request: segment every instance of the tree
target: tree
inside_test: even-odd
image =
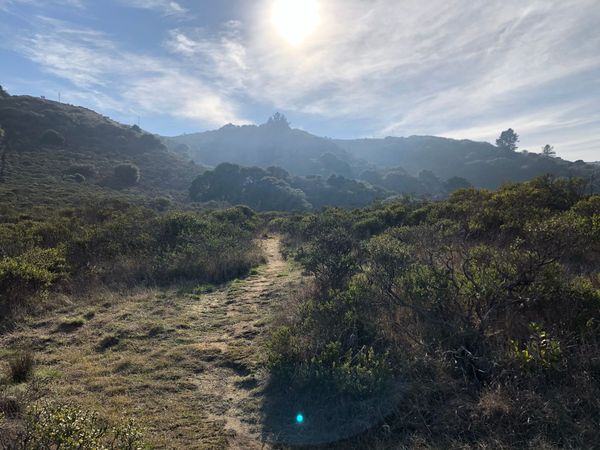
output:
[[[265,125],[268,127],[275,129],[280,129],[287,130],[290,128],[290,124],[284,114],[277,112],[272,116],[270,117]]]
[[[0,84],[0,99],[2,98],[6,98],[10,96],[3,88]]]
[[[447,191],[451,193],[459,189],[469,188],[473,186],[469,181],[464,178],[455,176],[448,179],[444,184]]]
[[[496,140],[496,144],[498,148],[508,151],[513,152],[518,148],[516,144],[519,142],[519,138],[518,133],[517,135],[511,127],[501,133],[500,137]]]
[[[553,146],[546,144],[546,145],[542,147],[542,155],[549,157],[553,157],[556,156],[556,153]]]
[[[41,139],[41,143],[52,146],[60,146],[64,145],[65,141],[64,136],[60,133],[52,129],[48,129],[42,134]]]
[[[135,165],[127,163],[119,165],[114,168],[114,176],[115,180],[119,185],[124,187],[133,185],[137,184],[140,178],[140,172],[139,168]]]

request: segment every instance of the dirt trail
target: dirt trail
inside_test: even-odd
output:
[[[203,316],[213,314],[213,307],[224,305],[222,326],[218,326],[206,333],[201,343],[207,352],[222,355],[224,359],[215,358],[215,363],[197,377],[201,390],[210,390],[218,399],[212,406],[210,413],[213,418],[225,420],[225,429],[231,434],[230,448],[239,449],[269,448],[268,444],[261,442],[260,435],[260,389],[265,380],[266,373],[259,367],[265,352],[261,344],[266,324],[265,317],[276,304],[282,293],[288,292],[296,279],[281,255],[279,238],[271,236],[262,240],[261,244],[267,260],[257,273],[247,278],[240,283],[229,288],[227,292],[218,292],[210,296],[210,301],[198,304],[194,311],[202,321]]]
[[[0,337],[0,357],[3,349],[26,347],[35,351],[38,376],[47,382],[49,400],[70,403],[114,417],[133,417],[143,424],[148,438],[159,449],[245,449],[270,448],[261,442],[262,392],[266,379],[264,345],[270,322],[285,298],[302,285],[300,272],[281,258],[279,237],[271,236],[260,240],[267,262],[245,279],[235,280],[208,293],[210,286],[194,290],[144,289],[128,294],[101,292],[87,302],[75,302],[42,317],[34,318],[18,330]],[[0,358],[0,373],[4,370]]]

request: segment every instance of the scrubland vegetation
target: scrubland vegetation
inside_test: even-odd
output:
[[[108,202],[100,206],[96,205],[74,209],[67,209],[41,217],[33,217],[20,213],[4,216],[0,228],[0,309],[6,326],[9,317],[21,311],[39,307],[51,292],[69,292],[87,288],[91,285],[154,285],[189,280],[200,283],[220,283],[244,274],[261,261],[261,255],[253,240],[259,220],[253,211],[243,206],[209,213],[158,213],[153,210],[118,202]]]
[[[58,333],[77,333],[95,314],[94,298],[102,296],[102,292],[158,286],[197,286],[218,284],[246,275],[264,259],[254,239],[260,222],[256,214],[246,207],[224,209],[210,213],[162,213],[116,201],[33,216],[18,212],[4,216],[0,225],[0,324],[4,334],[20,329],[28,313],[35,317],[52,316],[51,310],[70,304],[67,310],[83,311],[91,305],[92,309],[80,315],[71,315],[51,325]],[[35,376],[36,354],[23,343],[13,348],[3,348],[0,354],[6,361],[6,373],[0,381],[0,435],[0,448],[12,449],[55,448],[87,448],[129,449],[140,448],[141,432],[125,418],[113,417],[111,421],[97,415],[93,409],[83,410],[76,405],[64,405],[59,397],[46,400],[42,377]],[[119,335],[107,334],[94,346],[100,352],[119,344]],[[160,323],[148,332],[152,336],[164,332]]]
[[[288,251],[314,279],[314,290],[296,303],[296,311],[271,335],[269,361],[272,374],[272,408],[291,408],[301,404],[307,418],[306,429],[289,431],[287,438],[295,443],[326,443],[345,439],[338,448],[525,448],[593,448],[600,442],[599,428],[600,406],[600,196],[584,196],[584,182],[541,177],[525,184],[507,185],[496,192],[468,189],[455,192],[447,201],[426,204],[392,203],[359,210],[328,209],[323,212],[274,220],[271,225],[285,233]]]
[[[260,448],[264,441],[278,448],[321,446],[325,448],[595,448],[600,440],[600,206],[595,165],[554,159],[549,144],[542,155],[516,153],[517,133],[503,132],[496,146],[428,137],[347,141],[322,139],[292,128],[280,114],[262,126],[227,126],[215,132],[165,140],[172,150],[137,126],[121,125],[88,110],[32,97],[12,96],[0,90],[0,449]],[[495,188],[501,180],[529,178],[547,170],[562,177],[543,176],[521,184],[506,184],[496,191],[476,189],[472,185]],[[186,159],[196,154],[215,158],[209,170]]]
[[[260,423],[263,438],[284,447],[320,445],[330,448],[592,448],[599,442],[600,392],[600,197],[587,195],[585,181],[547,177],[490,191],[466,188],[437,203],[402,199],[355,210],[331,208],[313,212],[259,215],[245,206],[207,212],[163,212],[115,201],[44,213],[13,210],[0,223],[2,326],[5,334],[19,329],[26,313],[41,318],[68,299],[70,315],[51,325],[58,333],[83,337],[73,358],[85,358],[97,364],[109,357],[122,383],[149,383],[154,370],[161,378],[151,382],[166,388],[164,376],[179,378],[187,370],[214,360],[242,378],[230,384],[253,393],[244,409],[253,427]],[[107,418],[75,403],[66,404],[46,392],[36,368],[36,353],[22,346],[2,351],[5,371],[0,386],[0,409],[3,414],[4,448],[76,448],[142,448],[153,443],[143,437],[142,428],[119,414]],[[187,332],[162,341],[160,352],[171,350],[177,361],[167,375],[126,351],[122,339],[135,331],[110,332],[105,317],[96,342],[86,342],[95,314],[76,304],[95,290],[188,285],[203,303],[212,298],[203,320],[185,324],[163,308],[160,296],[148,303],[163,313],[163,322],[154,325],[132,322],[148,340],[168,335],[178,327]],[[241,292],[234,282],[226,295],[210,293],[221,283],[249,274],[264,259],[255,241],[265,227],[283,237],[283,253],[306,272],[302,290],[278,292],[283,305],[253,309],[253,324],[276,313],[265,340],[221,354],[210,348],[190,354],[193,339],[206,339],[218,348],[222,325],[202,322],[220,313],[234,336],[254,336],[255,331],[235,328],[242,314],[222,311]],[[226,448],[229,440],[223,429],[212,425],[200,432],[198,448]],[[300,411],[306,419],[300,427],[289,420]],[[134,310],[130,308],[110,316],[129,318]],[[86,383],[99,384],[95,368]],[[152,405],[145,419],[153,421],[156,411]],[[52,354],[44,356],[44,364],[55,364]],[[259,283],[277,279],[274,271]],[[182,394],[191,388],[180,380]],[[191,407],[183,400],[175,408]]]

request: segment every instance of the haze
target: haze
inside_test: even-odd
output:
[[[499,131],[513,126],[521,135],[521,148],[536,151],[549,142],[563,159],[597,161],[600,141],[600,58],[600,10],[595,0],[561,1],[487,1],[482,6],[463,0],[421,2],[385,0],[256,1],[116,0],[97,2],[82,0],[1,0],[0,5],[0,52],[2,82],[9,92],[43,96],[83,105],[126,123],[140,122],[144,128],[164,136],[217,128],[227,123],[260,123],[275,111],[285,113],[295,127],[337,138],[431,135],[493,142]]]

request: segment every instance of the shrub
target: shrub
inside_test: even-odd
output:
[[[114,178],[117,184],[125,187],[134,185],[138,183],[140,178],[140,172],[139,168],[135,165],[131,164],[120,164],[114,168]]]
[[[16,383],[21,383],[27,381],[32,375],[35,362],[33,354],[28,351],[19,351],[9,358],[9,371],[11,380]]]
[[[48,129],[42,134],[41,139],[41,143],[46,145],[55,146],[60,146],[64,145],[65,141],[64,136],[60,133],[52,129]]]
[[[165,197],[157,197],[150,202],[150,206],[154,209],[158,211],[165,211],[172,207],[173,206],[173,202],[171,198]]]
[[[66,262],[63,252],[59,249],[41,249],[36,247],[27,251],[21,255],[14,257],[6,257],[0,261],[0,312],[4,313],[23,304],[31,295],[42,292],[61,279],[66,276]]]
[[[382,405],[382,398],[374,394],[379,389],[399,414],[385,418],[393,435],[389,443],[411,449],[417,440],[403,439],[407,431],[426,448],[540,447],[547,442],[557,447],[580,448],[594,447],[600,435],[594,419],[600,414],[598,380],[600,281],[600,202],[597,196],[583,197],[580,181],[542,177],[527,183],[507,185],[495,192],[472,189],[457,190],[447,201],[422,204],[406,203],[395,212],[387,204],[354,211],[326,210],[303,216],[272,220],[271,227],[287,234],[284,243],[308,273],[314,276],[318,288],[293,311],[286,310],[283,326],[271,336],[268,359],[275,394],[286,398],[278,406],[301,402],[304,406],[316,397],[310,407],[314,416],[319,406],[328,416],[339,416],[349,409],[352,397]],[[407,388],[395,397],[395,379]],[[281,407],[271,407],[272,415],[280,414]],[[316,434],[313,424],[302,432]],[[348,425],[349,417],[337,429]]]
[[[97,170],[95,166],[90,164],[77,164],[71,166],[63,171],[63,174],[68,175],[73,175],[80,174],[87,178],[95,178],[98,174]]]
[[[16,449],[53,449],[74,450],[93,450],[97,449],[114,450],[135,450],[147,447],[143,439],[143,434],[133,421],[121,421],[121,423],[113,424],[102,418],[96,413],[69,406],[46,405],[39,407],[33,407],[27,413],[23,430],[19,432],[12,447]]]

